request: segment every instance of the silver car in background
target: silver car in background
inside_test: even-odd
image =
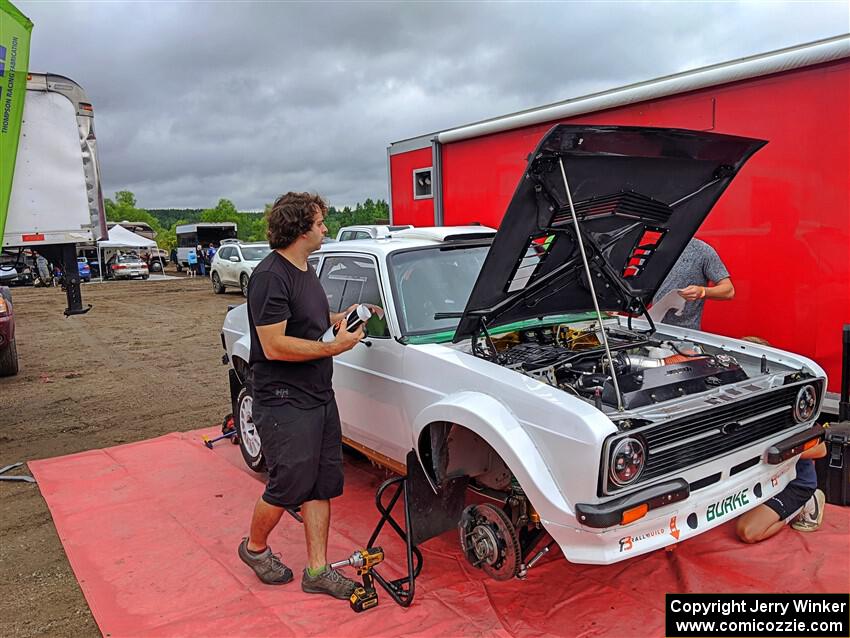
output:
[[[220,247],[211,264],[211,278],[213,290],[216,294],[223,294],[228,286],[239,287],[243,295],[247,297],[248,281],[253,271],[260,261],[270,253],[271,249],[268,243],[239,243],[226,241]]]

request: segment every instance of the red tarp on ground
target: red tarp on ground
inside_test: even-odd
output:
[[[263,585],[238,558],[236,548],[247,529],[254,502],[264,488],[259,478],[244,468],[237,447],[223,440],[211,451],[201,444],[201,434],[215,435],[219,430],[211,428],[197,432],[167,435],[153,440],[29,463],[48,504],[66,553],[101,631],[108,636],[305,636],[477,636],[604,635],[663,636],[665,592],[847,592],[850,576],[848,562],[850,510],[828,505],[823,529],[810,535],[787,530],[758,546],[746,546],[737,541],[729,523],[681,544],[672,551],[659,551],[610,566],[572,565],[553,551],[523,581],[495,582],[467,564],[459,551],[456,533],[450,532],[423,544],[424,568],[417,581],[414,606],[402,610],[379,588],[379,608],[355,615],[346,602],[300,592],[299,579],[305,560],[303,530],[294,519],[285,515],[269,542],[296,574],[295,582],[279,587]],[[361,461],[347,459],[345,495],[333,501],[329,559],[340,560],[367,541],[378,517],[372,501],[384,474]],[[378,539],[388,555],[382,574],[400,578],[405,550],[390,530]]]

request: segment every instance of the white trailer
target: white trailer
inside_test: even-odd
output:
[[[2,248],[24,248],[37,250],[51,261],[62,266],[68,303],[65,315],[85,313],[90,307],[83,308],[75,245],[79,243],[91,243],[107,235],[92,106],[82,88],[72,80],[60,75],[33,73],[28,78],[20,137],[5,229],[2,239]]]
[[[175,230],[177,241],[177,266],[178,270],[188,266],[188,255],[191,250],[196,250],[198,245],[202,245],[205,249],[211,242],[220,247],[221,242],[227,239],[235,239],[237,235],[237,224],[230,222],[203,222],[175,226]]]

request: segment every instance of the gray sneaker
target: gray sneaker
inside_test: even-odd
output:
[[[314,577],[310,577],[305,567],[301,585],[303,591],[307,593],[325,593],[339,599],[349,599],[353,592],[360,584],[344,576],[338,571],[326,567],[324,572]]]
[[[823,518],[825,501],[825,495],[820,489],[816,489],[814,493],[800,513],[791,524],[792,529],[802,532],[811,532],[816,531],[821,527]]]
[[[247,546],[248,539],[244,537],[238,548],[238,554],[241,560],[249,566],[263,583],[274,585],[280,585],[292,581],[293,577],[292,571],[285,565],[281,562],[279,554],[273,554],[268,546],[264,552],[257,554],[253,554],[248,551]]]

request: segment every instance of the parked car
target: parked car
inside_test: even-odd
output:
[[[820,440],[823,431],[815,425],[825,389],[824,370],[807,358],[765,346],[652,321],[645,308],[702,221],[747,159],[764,144],[759,140],[680,130],[556,125],[532,154],[499,231],[489,239],[485,227],[418,228],[384,241],[339,242],[326,245],[311,256],[333,312],[361,302],[384,309],[368,322],[368,342],[334,358],[334,385],[345,439],[379,463],[403,469],[411,450],[435,492],[459,478],[498,503],[469,504],[458,521],[461,545],[470,562],[498,580],[520,575],[545,530],[571,562],[609,564],[684,541],[741,514],[779,493],[794,476],[797,455]],[[252,420],[252,397],[247,377],[250,342],[246,304],[227,312],[222,331],[243,458],[255,471],[263,467],[261,441]]]
[[[15,337],[15,320],[11,292],[8,287],[0,286],[0,376],[10,376],[18,373],[18,361]]]
[[[244,296],[247,296],[248,281],[254,269],[263,258],[268,255],[272,248],[266,243],[240,243],[225,240],[219,248],[212,260],[210,277],[212,282],[213,290],[216,294],[223,294],[228,286],[238,286]]]
[[[384,238],[395,232],[413,228],[413,225],[354,225],[340,228],[337,234],[336,241],[343,241],[361,239],[371,239]]]
[[[132,254],[121,254],[119,255],[113,255],[106,263],[107,272],[110,278],[119,279],[130,279],[138,277],[142,279],[149,279],[149,270],[147,265],[138,255]]]
[[[17,253],[4,253],[0,254],[0,285],[13,286],[17,286],[32,285],[34,280],[32,258],[24,255],[22,251]]]
[[[86,282],[90,282],[92,277],[92,272],[87,260],[85,257],[78,257],[77,259],[79,276],[82,281]]]

